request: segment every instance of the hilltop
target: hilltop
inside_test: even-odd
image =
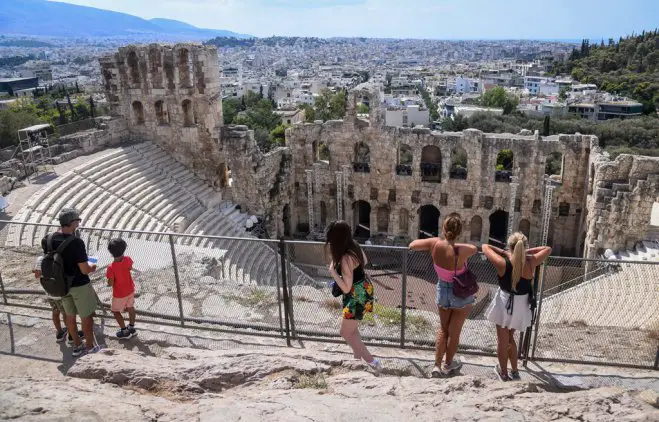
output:
[[[202,29],[186,23],[167,19],[157,19],[147,20],[132,15],[95,8],[42,0],[22,0],[18,1],[4,2],[0,11],[0,33],[7,35],[63,37],[109,37],[116,36],[151,37],[164,40],[203,40],[218,36],[227,36],[239,38],[250,37],[245,35],[225,30]]]

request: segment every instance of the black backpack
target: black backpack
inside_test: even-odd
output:
[[[62,254],[65,249],[75,238],[75,236],[68,236],[59,246],[55,251],[52,246],[54,234],[50,234],[47,238],[46,243],[46,251],[41,262],[41,274],[40,283],[47,294],[53,297],[62,297],[67,295],[69,291],[73,277],[67,276],[64,270],[64,262]]]

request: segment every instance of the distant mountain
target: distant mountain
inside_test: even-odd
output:
[[[231,36],[239,38],[247,38],[248,36],[223,30],[200,29],[188,24],[174,20],[160,19],[147,20],[132,15],[95,8],[42,0],[0,0],[0,33],[8,35],[50,36],[73,37],[110,37],[114,36],[129,37],[151,37],[166,40],[203,40],[218,36]]]

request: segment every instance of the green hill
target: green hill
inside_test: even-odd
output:
[[[584,40],[580,48],[575,48],[567,61],[563,62],[555,62],[552,67],[552,74],[571,74],[574,79],[584,83],[595,83],[601,90],[633,98],[643,104],[645,113],[650,114],[659,109],[659,30],[654,31],[644,32],[639,35],[632,35],[618,40],[610,39],[606,43],[603,39],[600,44],[591,44],[588,40]]]

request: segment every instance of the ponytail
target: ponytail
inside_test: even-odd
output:
[[[516,291],[516,288],[521,276],[522,271],[525,261],[526,250],[524,242],[521,238],[514,245],[512,264],[513,265],[511,282],[512,284],[512,291]]]

